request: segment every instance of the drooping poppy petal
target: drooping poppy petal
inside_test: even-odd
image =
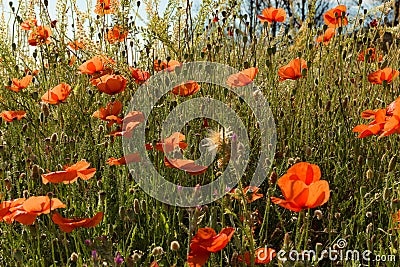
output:
[[[164,159],[165,166],[182,170],[186,172],[191,175],[198,175],[202,174],[207,171],[208,166],[200,166],[195,164],[193,160],[173,159],[169,159],[165,156]]]
[[[42,101],[50,104],[58,104],[66,100],[69,95],[71,91],[71,86],[65,83],[62,83],[47,91],[41,98]]]
[[[323,45],[328,45],[331,39],[335,34],[335,28],[328,28],[323,34],[317,37],[316,42],[320,43],[322,42],[325,44]]]
[[[201,89],[198,83],[192,80],[185,83],[179,85],[173,88],[171,92],[176,95],[183,96],[189,96],[194,94]]]
[[[26,112],[24,111],[3,111],[0,113],[0,117],[6,121],[8,122],[12,122],[14,120],[20,120],[26,116]]]
[[[12,79],[12,85],[10,86],[6,86],[6,88],[16,92],[18,92],[23,89],[27,88],[32,81],[33,77],[32,75],[28,75],[26,76],[20,80],[16,79],[17,78]]]
[[[260,189],[260,188],[253,186],[247,186],[247,187],[243,189],[243,195],[245,196],[247,203],[251,203],[263,197],[263,194],[257,193]],[[239,200],[242,198],[237,194],[240,194],[239,188],[236,188],[231,191],[233,194],[233,198]]]
[[[90,163],[89,163],[84,160],[82,160],[71,166],[66,166],[64,167],[64,171],[60,171],[52,172],[46,174],[42,174],[42,182],[45,184],[50,183],[48,182],[55,183],[59,183],[63,182],[65,184],[73,183],[73,182],[77,181],[78,177],[84,180],[88,180],[94,176],[97,169],[93,168],[88,169],[90,165]]]
[[[100,118],[100,119],[108,122],[107,126],[110,127],[115,123],[120,124],[122,124],[122,119],[124,118],[117,116],[121,113],[123,105],[120,101],[113,101],[115,102],[111,102],[107,103],[106,109],[102,107],[91,115],[95,118]]]
[[[59,226],[61,230],[68,233],[79,227],[88,228],[97,226],[102,220],[103,218],[103,212],[99,212],[92,218],[74,218],[70,219],[62,217],[59,213],[54,213],[52,217],[53,222]]]
[[[128,164],[132,162],[140,162],[141,160],[139,153],[132,153],[120,158],[110,158],[105,162],[111,166],[116,165],[124,165]]]
[[[175,132],[170,136],[164,139],[164,141],[156,143],[156,147],[155,145],[156,150],[166,153],[168,153],[172,152],[178,147],[181,149],[186,149],[188,145],[188,144],[182,141],[185,140],[185,135],[182,134],[178,132]],[[146,149],[148,150],[152,150],[153,148],[154,147],[150,144],[146,144]]]
[[[258,68],[257,67],[253,67],[244,70],[238,73],[232,75],[228,77],[227,81],[227,85],[233,87],[240,87],[245,86],[253,82],[254,79],[258,72]]]

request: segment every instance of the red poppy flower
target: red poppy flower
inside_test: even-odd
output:
[[[166,70],[170,72],[174,70],[177,66],[181,66],[182,64],[179,62],[175,60],[166,61],[159,63],[158,59],[157,61],[156,59],[154,62],[154,69],[155,71],[159,71]]]
[[[133,80],[134,78],[135,83],[140,84],[144,83],[146,81],[150,78],[150,73],[146,71],[142,71],[142,70],[136,68],[130,67],[130,68],[132,75]]]
[[[91,79],[92,84],[97,87],[99,91],[105,93],[109,95],[114,95],[120,93],[125,90],[127,84],[127,80],[122,76],[120,75],[111,74],[113,75],[107,74],[95,79]]]
[[[278,180],[278,185],[282,192],[285,199],[275,198],[277,197],[271,197],[272,202],[290,210],[297,212],[303,209],[312,208],[323,205],[328,201],[330,196],[329,186],[328,181],[320,180],[321,174],[319,167],[315,165],[304,162],[300,162],[292,166],[287,172],[287,173]]]
[[[34,28],[30,34],[28,40],[29,45],[34,46],[39,46],[43,44],[49,44],[51,40],[47,39],[51,36],[52,33],[50,29],[46,26],[38,26]]]
[[[376,119],[367,125],[361,124],[363,125],[359,125],[354,128],[353,127],[353,132],[355,132],[360,133],[358,137],[359,138],[364,138],[369,136],[374,135],[380,134],[384,127],[386,120],[386,111],[385,109],[381,109],[375,112],[374,111],[373,117]],[[361,115],[365,118],[366,115]]]
[[[258,68],[257,67],[253,67],[244,70],[240,72],[229,76],[227,80],[227,85],[233,87],[240,87],[245,86],[253,82],[254,79],[258,72]]]
[[[76,50],[83,49],[85,48],[84,44],[80,41],[78,40],[73,41],[75,42],[69,42],[68,45],[71,49]]]
[[[128,164],[132,162],[139,162],[141,161],[140,157],[138,153],[132,153],[134,154],[129,154],[123,157],[119,158],[115,158],[111,157],[105,162],[111,166],[116,165],[124,165]]]
[[[119,4],[118,0],[97,0],[96,7],[94,12],[99,15],[109,14],[113,14],[115,12],[114,7],[118,6]]]
[[[328,28],[324,33],[324,34],[317,37],[316,42],[320,43],[322,42],[325,44],[323,45],[328,45],[330,40],[335,34],[336,31],[335,28]]]
[[[51,172],[46,174],[42,174],[42,181],[45,185],[50,182],[53,183],[59,183],[63,182],[65,184],[69,184],[77,181],[78,177],[84,180],[88,180],[95,175],[96,169],[92,168],[88,169],[91,164],[83,160],[71,166],[63,166],[64,171],[59,171]]]
[[[66,100],[66,99],[69,95],[72,89],[71,90],[71,86],[65,83],[62,83],[58,85],[45,93],[41,98],[42,101],[51,104],[58,104]]]
[[[163,142],[159,142],[155,144],[157,145],[155,146],[156,150],[166,153],[168,153],[172,152],[178,147],[182,149],[186,149],[188,145],[188,144],[182,141],[185,140],[185,135],[182,134],[178,132],[174,132],[171,136],[166,138]],[[153,148],[152,144],[146,144],[146,149],[148,150],[152,150]]]
[[[194,94],[201,89],[198,83],[192,80],[191,80],[187,82],[179,85],[173,88],[171,92],[176,95],[183,96],[189,96]]]
[[[368,75],[368,81],[372,83],[373,84],[382,84],[384,80],[385,82],[389,84],[390,83],[399,76],[399,71],[388,67],[381,70],[378,70]]]
[[[262,264],[268,264],[276,255],[276,253],[274,249],[270,248],[260,248],[255,251],[254,259],[254,263],[259,265]],[[244,260],[240,254],[237,261],[242,262],[244,261],[248,266],[251,265],[251,257],[250,252],[245,252],[244,255]]]
[[[253,186],[247,186],[247,187],[243,189],[243,195],[245,196],[247,203],[251,203],[258,199],[262,198],[263,196],[263,194],[257,193],[260,189],[260,188]],[[238,199],[236,200],[241,200],[241,198],[239,195],[240,193],[239,188],[237,188],[230,191],[233,193],[233,198]]]
[[[21,23],[21,29],[26,30],[28,31],[32,29],[32,28],[37,26],[37,20],[35,19],[28,19]]]
[[[42,214],[49,214],[51,210],[54,210],[58,208],[64,208],[67,206],[58,199],[56,198],[51,198],[51,199],[47,196],[32,196],[24,201],[22,204],[10,209],[11,213],[7,219],[7,220],[11,222],[16,221],[22,224],[27,225],[31,225],[36,219],[36,217]]]
[[[110,135],[111,136],[123,136],[126,138],[131,138],[133,130],[141,123],[144,122],[144,116],[142,112],[137,111],[134,111],[130,112],[124,117],[123,122],[123,128],[117,131],[113,131]]]
[[[368,48],[364,51],[361,51],[359,55],[358,56],[357,60],[360,61],[365,61],[365,59],[367,63],[371,63],[376,61],[380,62],[383,60],[383,56],[381,55],[380,55],[378,60],[376,53],[376,49],[374,48]],[[366,55],[368,56],[365,56]]]
[[[108,60],[103,57],[99,56],[96,56],[91,59],[85,62],[80,66],[79,65],[80,74],[96,75],[95,79],[96,78],[99,77],[105,74],[110,74],[111,70],[105,66],[108,63],[114,63],[110,60]]]
[[[190,240],[190,249],[188,257],[188,262],[190,267],[200,267],[205,265],[211,253],[215,253],[221,250],[226,247],[232,237],[234,233],[234,228],[229,227],[221,230],[221,232],[217,235],[214,229],[210,228],[200,228],[194,237]]]
[[[128,31],[120,26],[119,25],[115,25],[114,27],[107,32],[107,36],[106,39],[110,44],[114,44],[116,42],[121,42],[125,40],[125,39],[128,35]]]
[[[164,157],[164,162],[165,166],[182,170],[186,172],[191,175],[198,175],[202,174],[207,171],[208,166],[200,166],[195,164],[193,160],[175,159],[169,159],[166,157]]]
[[[282,67],[278,70],[278,74],[280,77],[279,81],[283,81],[287,79],[297,80],[298,79],[302,77],[302,70],[304,69],[308,70],[306,61],[302,59],[297,58],[293,60],[287,65]]]
[[[2,201],[4,202],[0,203],[0,221],[2,220],[10,224],[11,222],[12,224],[11,215],[12,213],[15,208],[22,205],[25,201],[27,199],[23,198],[19,198],[17,199],[6,201]]]
[[[103,212],[99,212],[92,218],[76,218],[70,219],[62,217],[58,212],[55,212],[52,216],[52,221],[59,226],[61,230],[68,233],[73,231],[75,229],[81,227],[88,228],[97,226],[102,220],[103,218]]]
[[[150,265],[150,267],[159,267],[158,262],[157,261],[153,261]]]
[[[26,112],[24,111],[3,111],[0,113],[0,117],[4,119],[5,121],[10,122],[11,122],[16,119],[16,120],[20,120],[26,116]]]
[[[345,14],[347,9],[345,5],[340,5],[336,7],[327,11],[324,15],[324,21],[326,25],[331,28],[335,28],[343,26],[345,26],[348,24],[348,20]]]
[[[285,10],[281,8],[277,8],[269,7],[270,8],[266,8],[262,11],[262,15],[257,15],[257,16],[263,24],[265,22],[271,23],[274,22],[284,22],[286,19],[286,14]]]
[[[123,107],[122,103],[118,101],[113,101],[115,102],[109,102],[106,107],[106,108],[101,107],[100,109],[94,112],[92,116],[95,118],[99,118],[104,121],[108,121],[107,127],[111,127],[114,123],[121,124],[122,124],[122,120],[123,118],[117,116],[121,113]]]
[[[16,78],[12,79],[12,85],[10,86],[6,86],[6,88],[16,92],[18,92],[23,89],[27,88],[30,83],[32,82],[33,77],[32,75],[28,75],[26,76],[20,80],[19,80]]]

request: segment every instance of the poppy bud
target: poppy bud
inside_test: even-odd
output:
[[[325,112],[329,112],[331,107],[331,102],[329,99],[326,104],[325,111]]]
[[[142,200],[141,203],[141,209],[144,211],[146,211],[147,205],[145,200]]]
[[[134,210],[135,214],[139,214],[140,212],[139,200],[135,198],[134,201]]]
[[[98,195],[99,195],[100,202],[102,202],[103,203],[106,197],[106,193],[103,191],[99,191]]]
[[[5,146],[4,145],[0,145],[0,153],[3,153],[5,150]]]
[[[231,258],[230,262],[230,266],[235,267],[239,266],[238,257],[238,253],[235,251],[234,251]]]
[[[269,177],[269,182],[271,185],[275,184],[278,178],[278,176],[276,172],[276,168],[274,168],[274,169]]]
[[[78,259],[78,254],[75,252],[73,252],[70,257],[70,261],[72,262],[76,262]]]
[[[367,218],[371,218],[373,214],[371,213],[373,212],[368,211],[367,213],[366,211],[366,216]]]
[[[141,3],[140,1],[137,1],[137,7],[140,7]]]
[[[366,173],[366,177],[368,180],[372,179],[374,174],[373,175],[373,171],[370,169],[368,169]]]
[[[334,215],[335,218],[338,219],[341,217],[341,214],[338,212],[337,211]]]
[[[56,143],[58,140],[58,134],[57,133],[53,133],[50,140],[52,144],[53,143]]]
[[[4,183],[7,190],[10,191],[12,186],[11,182],[7,177],[5,180],[4,178]]]
[[[319,220],[321,220],[323,217],[322,211],[320,210],[315,210],[314,212],[314,216]]]
[[[40,171],[39,166],[35,164],[35,165],[32,166],[32,176],[34,179],[38,179],[40,175]]]
[[[153,248],[152,253],[153,256],[158,256],[163,254],[163,252],[164,252],[162,247],[158,246],[158,247]]]
[[[391,159],[389,163],[388,170],[389,172],[393,171],[393,170],[395,167],[397,160],[397,155],[394,155]]]
[[[367,234],[371,232],[373,227],[373,224],[371,223],[369,223],[366,228],[366,232]]]
[[[284,247],[287,248],[290,242],[290,237],[289,233],[285,233],[284,238]]]
[[[288,164],[291,165],[292,165],[296,162],[295,161],[293,158],[289,158],[288,160]]]
[[[298,157],[295,158],[295,163],[297,163],[301,162],[301,159]]]
[[[125,215],[125,208],[126,207],[122,206],[120,207],[119,208],[119,215],[122,221],[123,219],[124,221]]]
[[[180,249],[180,245],[178,241],[172,241],[170,245],[171,250],[176,251]]]

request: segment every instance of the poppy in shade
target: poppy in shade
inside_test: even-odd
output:
[[[60,183],[69,184],[77,181],[78,177],[84,180],[88,180],[95,175],[96,169],[92,168],[88,169],[91,164],[83,160],[71,166],[63,166],[64,171],[59,171],[51,172],[46,174],[42,174],[42,181],[44,184],[51,183]]]
[[[324,21],[326,25],[330,28],[335,28],[343,26],[345,26],[348,24],[348,20],[346,16],[346,12],[347,8],[343,5],[340,5],[336,7],[327,11],[324,15]]]
[[[286,65],[282,67],[278,70],[278,74],[280,77],[279,81],[283,81],[287,79],[296,80],[302,77],[303,77],[302,72],[303,69],[307,70],[307,63],[304,59],[297,58],[291,61]]]
[[[379,59],[376,54],[376,49],[374,48],[368,48],[364,51],[361,51],[359,55],[358,56],[357,60],[360,61],[364,61],[368,63],[371,63],[376,61],[380,62],[383,60],[383,56],[381,55],[380,54]]]
[[[270,197],[272,202],[292,211],[298,212],[303,209],[314,208],[323,205],[329,200],[330,194],[328,181],[320,180],[321,174],[319,167],[316,165],[304,162],[300,162],[292,166],[277,182],[282,192],[284,199],[274,197]]]
[[[11,122],[15,120],[20,120],[26,116],[26,112],[24,111],[3,111],[0,113],[0,117],[4,120],[8,122]]]
[[[258,68],[257,67],[253,67],[244,70],[240,72],[229,76],[226,83],[227,83],[228,86],[235,87],[240,87],[245,86],[253,82],[258,72]]]
[[[166,167],[174,168],[182,170],[186,172],[191,175],[198,175],[202,174],[207,171],[208,166],[204,166],[196,165],[193,160],[175,159],[169,159],[166,157],[164,157],[164,163]]]
[[[130,67],[130,68],[132,75],[133,80],[134,78],[135,83],[140,84],[144,83],[146,81],[150,78],[150,73],[146,71],[143,71],[137,68]]]
[[[65,83],[61,83],[45,93],[41,98],[42,101],[47,103],[50,104],[58,104],[66,100],[69,95],[71,91],[71,86]]]
[[[270,7],[263,10],[262,11],[262,15],[257,15],[257,16],[262,23],[266,22],[270,23],[275,22],[284,22],[286,19],[286,14],[285,10],[281,8],[276,8]]]
[[[255,251],[254,258],[254,263],[258,265],[264,264],[268,264],[276,255],[276,251],[274,249],[270,248],[259,248]],[[251,264],[251,257],[250,252],[246,252],[244,253],[244,257],[243,259],[241,255],[238,256],[238,260],[239,262],[243,262],[244,261],[249,267]]]
[[[52,220],[54,223],[58,225],[61,230],[68,233],[73,231],[74,229],[82,227],[85,228],[95,227],[96,226],[102,221],[103,217],[103,212],[98,212],[94,217],[90,218],[65,218],[61,216],[58,212],[55,212],[52,216]]]
[[[316,42],[320,43],[322,42],[325,44],[323,45],[328,45],[330,40],[334,36],[336,32],[335,28],[328,28],[323,34],[317,37]]]
[[[32,30],[28,38],[28,41],[29,45],[34,46],[39,46],[45,44],[50,44],[50,40],[48,38],[51,36],[52,32],[47,26],[38,26],[33,29]]]
[[[107,127],[111,127],[114,123],[121,124],[122,124],[122,119],[124,118],[117,116],[121,113],[123,105],[120,101],[116,101],[107,103],[106,108],[102,107],[98,110],[93,113],[92,115],[94,118],[98,118],[104,121],[108,121]]]
[[[171,92],[176,95],[183,96],[189,96],[194,94],[201,89],[198,83],[192,80],[185,83],[179,85],[173,88]]]
[[[208,228],[200,228],[194,237],[190,240],[190,249],[188,257],[188,263],[190,267],[199,267],[204,266],[210,257],[211,253],[215,253],[221,251],[228,244],[232,237],[234,233],[235,229],[230,227],[222,229],[220,233],[217,235],[214,229],[206,227]]]
[[[388,68],[380,69],[368,75],[368,81],[372,83],[373,84],[381,84],[385,81],[388,85],[390,83],[399,76],[399,71],[391,68],[387,67]]]
[[[107,160],[106,163],[111,166],[116,165],[124,165],[128,164],[132,162],[140,162],[140,157],[138,153],[132,153],[134,154],[129,154],[123,157],[119,158],[114,158],[112,157]]]

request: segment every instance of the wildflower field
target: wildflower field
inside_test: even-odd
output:
[[[400,171],[399,162],[400,104],[399,1],[382,1],[370,8],[365,8],[362,1],[326,1],[154,0],[77,0],[23,0],[2,2],[0,25],[0,266],[190,266],[400,266]]]

